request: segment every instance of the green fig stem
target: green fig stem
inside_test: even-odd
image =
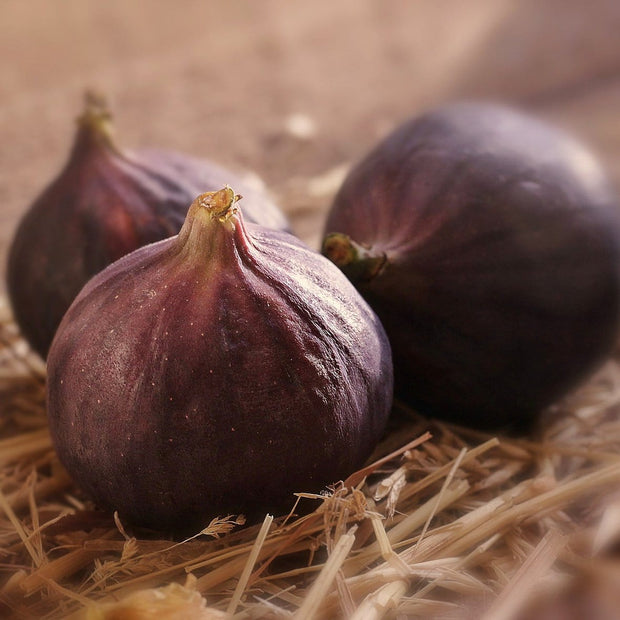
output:
[[[77,119],[77,124],[80,129],[88,138],[117,152],[118,150],[114,143],[113,137],[114,131],[113,132],[112,116],[105,97],[101,94],[93,91],[86,91],[84,98],[84,108],[82,113]]]
[[[348,235],[341,233],[328,233],[324,239],[321,252],[334,263],[353,283],[370,281],[382,271],[388,261],[385,252],[376,252],[353,241]]]

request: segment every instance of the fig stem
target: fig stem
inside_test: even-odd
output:
[[[177,237],[177,243],[182,247],[193,248],[202,253],[205,247],[212,251],[217,239],[221,237],[217,231],[226,227],[230,232],[236,228],[237,224],[241,225],[240,221],[234,220],[233,217],[238,211],[237,203],[242,196],[235,194],[231,187],[227,186],[220,190],[202,193],[194,199],[190,206],[184,223]]]
[[[82,113],[77,119],[77,123],[80,129],[84,132],[91,138],[111,149],[118,152],[113,140],[113,133],[112,116],[106,99],[103,94],[89,90],[84,94],[84,108]]]
[[[341,233],[328,233],[323,240],[322,253],[334,263],[353,282],[366,282],[371,280],[381,272],[387,263],[387,255],[383,252],[376,252],[353,241],[348,235]]]
[[[229,185],[218,191],[206,192],[198,196],[194,202],[198,207],[206,209],[212,219],[216,219],[223,222],[231,218],[238,211],[237,202],[243,197],[234,192]]]

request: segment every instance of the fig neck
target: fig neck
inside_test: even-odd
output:
[[[387,255],[383,252],[379,252],[361,245],[352,240],[348,235],[341,233],[330,233],[325,236],[322,246],[322,253],[329,259],[354,283],[362,283],[371,281],[381,273],[387,264]]]
[[[116,145],[114,141],[114,132],[111,113],[105,99],[102,95],[91,92],[87,92],[85,96],[84,108],[80,116],[76,119],[77,127],[77,133],[71,157],[77,157],[82,155],[85,149],[97,148],[106,150],[116,155],[123,156],[122,152]]]
[[[237,260],[239,253],[249,248],[249,242],[237,204],[241,197],[228,186],[221,190],[213,192],[206,192],[198,196],[190,206],[184,223],[177,237],[177,246],[181,252],[191,255],[203,261],[216,257],[223,260],[233,257]]]

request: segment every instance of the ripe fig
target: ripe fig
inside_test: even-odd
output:
[[[88,95],[84,112],[80,118],[71,154],[63,170],[35,201],[23,218],[15,234],[8,257],[8,290],[14,314],[24,336],[41,356],[45,357],[56,329],[65,311],[88,279],[118,258],[144,245],[177,234],[185,218],[189,204],[198,193],[219,188],[227,183],[234,184],[246,198],[247,220],[282,229],[288,228],[285,217],[266,195],[214,164],[171,151],[143,151],[131,153],[120,150],[113,141],[110,113],[101,98]]]
[[[620,290],[620,235],[616,200],[600,166],[586,149],[563,132],[521,112],[500,105],[471,102],[446,105],[400,126],[353,168],[337,194],[326,223],[323,253],[343,269],[380,317],[392,344],[395,369],[395,395],[425,413],[473,426],[526,430],[539,412],[578,384],[611,352],[617,339]]]
[[[389,343],[377,317],[336,266],[288,233],[243,222],[231,188],[200,195],[191,206],[179,235],[136,250],[99,273],[86,285],[63,318],[48,357],[48,410],[51,433],[60,458],[79,485],[103,507],[113,508],[131,522],[168,530],[191,529],[220,514],[244,512],[249,516],[291,507],[294,491],[315,491],[348,475],[364,462],[382,434],[392,400],[392,370]]]

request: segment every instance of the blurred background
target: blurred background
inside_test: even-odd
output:
[[[619,0],[416,0],[314,2],[263,0],[177,0],[105,0],[30,0],[26,2],[6,1],[0,5],[0,256],[3,270],[6,251],[19,216],[65,163],[86,87],[106,92],[113,108],[119,144],[127,148],[156,147],[176,149],[260,176],[290,216],[296,232],[317,248],[325,212],[346,170],[394,125],[430,106],[455,98],[488,98],[517,104],[564,127],[587,142],[606,164],[616,184],[620,186],[620,6]]]

